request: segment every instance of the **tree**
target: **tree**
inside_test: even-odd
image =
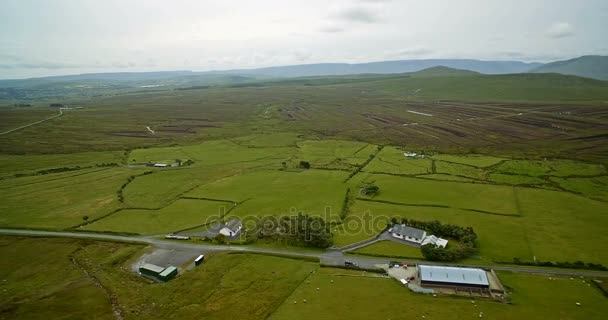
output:
[[[309,162],[307,161],[300,161],[299,166],[301,168],[305,169],[309,169],[311,167]]]
[[[85,221],[88,221],[89,217],[86,215],[81,218]]]
[[[371,184],[369,184],[367,185],[361,189],[361,194],[368,195],[376,195],[379,191],[379,187],[375,185]]]
[[[175,163],[179,166],[181,166],[182,160],[180,159],[175,159]]]
[[[214,238],[214,241],[218,244],[224,244],[226,243],[226,239],[225,235],[221,234],[217,234]]]

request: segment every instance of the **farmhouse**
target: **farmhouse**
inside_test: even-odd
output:
[[[426,232],[423,230],[403,225],[395,224],[389,231],[393,237],[404,240],[416,243],[420,245],[426,236]]]
[[[232,237],[236,235],[241,231],[242,227],[242,223],[237,219],[232,219],[221,228],[219,232],[221,234],[228,237]]]
[[[491,287],[485,270],[477,268],[466,268],[442,266],[437,266],[419,265],[417,268],[421,286],[453,287],[472,288],[478,288],[485,289]]]
[[[406,157],[414,158],[417,157],[417,153],[413,152],[405,152],[404,155]]]
[[[163,167],[167,167],[170,165],[163,163],[156,163],[152,166],[155,167],[160,167],[165,168]]]

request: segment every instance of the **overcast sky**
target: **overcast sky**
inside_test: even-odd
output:
[[[608,54],[608,0],[301,0],[190,0],[0,0],[0,78],[14,78],[92,72],[173,70],[179,69],[202,70],[244,68],[324,62],[363,62],[385,60],[439,58],[470,58],[492,60],[550,61],[588,54]]]

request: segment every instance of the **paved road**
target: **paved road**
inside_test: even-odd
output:
[[[64,237],[86,239],[106,240],[147,244],[164,249],[178,249],[182,248],[197,249],[204,251],[235,251],[286,254],[319,258],[321,263],[338,266],[343,265],[346,260],[351,261],[365,268],[373,268],[377,264],[387,264],[390,258],[366,258],[354,256],[347,256],[338,250],[330,250],[323,252],[304,252],[285,250],[268,249],[242,246],[223,246],[217,245],[197,244],[189,242],[166,241],[153,237],[133,237],[103,234],[57,231],[49,231],[18,229],[0,229],[0,234],[11,235],[52,237]],[[466,267],[487,267],[499,271],[508,271],[520,273],[575,276],[600,277],[608,277],[608,272],[603,272],[565,269],[545,269],[525,267],[518,267],[495,265],[469,265],[442,263],[440,265],[452,265]],[[439,264],[426,261],[393,259],[401,261],[402,263],[411,264],[423,263],[424,264]]]
[[[1,132],[0,131],[0,135],[8,134],[9,133],[25,128],[53,119],[59,117],[63,115],[63,108],[59,108],[59,113],[55,115],[45,119],[41,120],[22,126],[7,131]]]

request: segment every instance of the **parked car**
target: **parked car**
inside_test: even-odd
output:
[[[359,266],[355,263],[351,261],[345,261],[345,266],[357,267]]]

